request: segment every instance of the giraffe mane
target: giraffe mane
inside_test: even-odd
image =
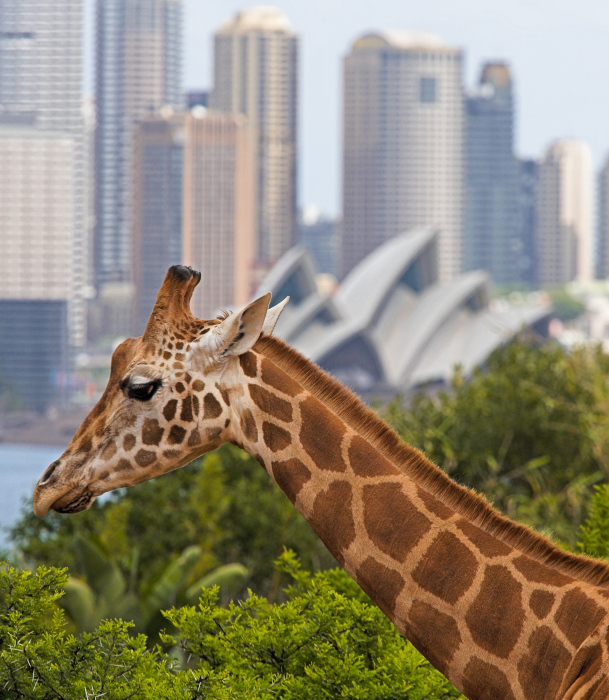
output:
[[[383,455],[414,480],[460,515],[489,534],[537,561],[580,581],[598,586],[609,587],[609,563],[564,551],[548,539],[526,526],[512,521],[495,510],[483,496],[451,479],[419,450],[403,442],[398,434],[361,401],[355,394],[283,341],[273,336],[262,336],[253,348],[272,361],[342,419],[345,423],[373,445]]]

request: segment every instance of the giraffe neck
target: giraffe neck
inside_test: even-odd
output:
[[[233,406],[239,417],[235,441],[260,461],[340,563],[405,636],[471,700],[478,698],[561,698],[574,683],[594,685],[607,671],[607,590],[603,585],[609,578],[606,566],[560,552],[544,539],[496,514],[481,498],[447,481],[446,477],[413,448],[387,450],[395,435],[361,406],[354,416],[352,395],[333,386],[329,378],[297,355],[281,360],[285,346],[273,339],[265,340],[241,359],[243,395]]]

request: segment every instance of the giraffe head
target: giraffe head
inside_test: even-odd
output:
[[[183,266],[173,266],[167,274],[142,337],[127,339],[117,347],[112,357],[110,377],[102,397],[85,420],[61,457],[47,468],[34,490],[34,511],[41,517],[51,509],[65,513],[74,513],[88,508],[98,495],[114,489],[136,484],[177,468],[232,439],[230,386],[238,392],[238,357],[249,350],[263,334],[270,334],[287,300],[269,310],[270,293],[256,300],[238,312],[208,321],[197,320],[190,312],[190,300],[201,274]]]

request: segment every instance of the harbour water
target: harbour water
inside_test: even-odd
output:
[[[24,506],[31,510],[33,489],[46,467],[61,455],[64,448],[60,447],[6,444],[0,444],[0,546],[7,546],[6,528],[14,524],[19,517]]]

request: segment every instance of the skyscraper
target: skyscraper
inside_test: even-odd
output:
[[[252,291],[252,275],[255,257],[254,176],[251,136],[244,116],[213,113],[198,106],[186,117],[183,182],[183,220],[182,259],[185,264],[201,271],[202,277],[192,299],[193,314],[206,319],[221,309],[246,304]]]
[[[342,277],[374,249],[388,239],[418,226],[429,225],[440,229],[439,250],[439,278],[446,281],[460,272],[462,264],[463,210],[463,128],[462,55],[461,50],[447,46],[436,36],[415,32],[388,31],[368,34],[356,40],[344,61],[343,221],[339,271]]]
[[[217,32],[214,39],[214,86],[210,96],[209,106],[216,111],[245,115],[248,119],[254,149],[257,257],[263,267],[268,267],[290,248],[297,238],[296,193],[298,75],[298,39],[285,16],[280,10],[270,7],[257,7],[238,14]]]
[[[609,279],[609,158],[607,158],[599,176],[598,186],[599,200],[599,220],[598,241],[599,243],[597,277],[600,279]]]
[[[0,0],[0,123],[36,127],[41,129],[76,133],[81,129],[83,0]]]
[[[560,140],[550,146],[539,166],[536,205],[536,250],[539,286],[561,285],[574,280],[585,282],[593,278],[592,221],[593,191],[592,159],[588,147],[579,141]]]
[[[96,94],[97,98],[96,165],[96,205],[95,276],[97,285],[132,282],[132,225],[133,139],[135,126],[140,119],[165,105],[179,107],[181,102],[181,28],[182,0],[97,0]]]
[[[86,336],[84,292],[88,281],[86,229],[84,225],[85,175],[81,89],[82,63],[83,0],[0,0],[0,337],[0,373],[22,398],[24,408],[43,410],[60,395],[51,377],[67,369],[68,346],[77,347],[83,344]]]
[[[182,261],[183,158],[185,137],[185,115],[168,113],[147,117],[137,126],[135,140],[134,177],[134,305],[134,328],[136,334],[142,334],[155,302],[156,296],[169,267]]]
[[[214,113],[200,106],[185,114],[160,113],[141,122],[137,129],[135,144],[136,173],[134,195],[135,258],[134,263],[135,295],[135,321],[138,332],[143,331],[168,266],[178,263],[189,265],[201,272],[201,281],[192,299],[193,314],[208,319],[221,309],[247,303],[252,290],[252,273],[255,257],[254,186],[250,136],[244,116]]]
[[[506,284],[520,281],[521,275],[520,265],[523,246],[519,237],[518,214],[518,165],[513,151],[514,133],[514,109],[512,80],[509,67],[503,63],[486,63],[482,69],[478,89],[466,99],[466,158],[464,249],[464,270],[483,269],[489,273],[496,284]]]

